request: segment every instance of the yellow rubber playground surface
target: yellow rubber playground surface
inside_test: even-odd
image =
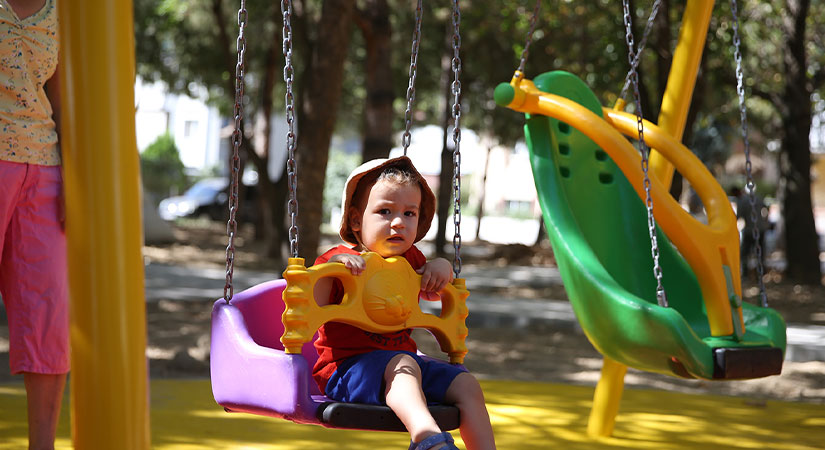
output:
[[[781,449],[797,450],[825,448],[825,405],[771,401],[756,402],[743,398],[694,395],[657,391],[627,389],[624,394],[613,437],[597,440],[588,439],[585,432],[593,393],[592,387],[541,383],[497,381],[482,381],[500,449]],[[209,380],[157,380],[151,382],[151,420],[152,448],[168,450],[221,449],[406,449],[409,442],[405,433],[342,431],[243,414],[227,414],[213,402]],[[25,392],[22,383],[0,384],[0,449],[26,449]],[[58,435],[57,449],[72,449],[68,406],[64,403]],[[456,431],[457,445],[464,448]]]

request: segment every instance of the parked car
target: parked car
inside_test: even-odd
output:
[[[228,212],[228,197],[227,192],[228,182],[227,178],[204,178],[197,182],[182,195],[166,198],[160,202],[158,211],[162,219],[169,221],[184,217],[196,217],[205,216],[213,220],[219,221],[226,220]],[[244,184],[246,194],[238,219],[252,221],[255,217],[257,193],[257,184]]]

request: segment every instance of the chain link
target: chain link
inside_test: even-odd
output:
[[[736,0],[731,0],[731,7],[733,23],[733,32],[734,54],[736,65],[737,92],[739,102],[741,129],[741,134],[744,144],[746,175],[746,187],[750,209],[750,219],[752,226],[752,236],[755,246],[757,261],[757,269],[760,297],[760,302],[763,307],[768,307],[767,296],[763,278],[764,270],[762,259],[763,250],[760,241],[761,232],[758,225],[761,214],[761,208],[757,208],[756,201],[756,184],[753,177],[749,138],[748,137],[747,111],[745,102],[744,81],[742,62],[739,21],[737,4]],[[747,264],[747,261],[740,261],[740,264]]]
[[[657,282],[656,296],[659,306],[667,307],[668,303],[662,281],[662,272],[659,261],[659,251],[651,192],[651,184],[648,171],[649,167],[649,149],[645,143],[644,136],[643,114],[638,82],[638,74],[633,63],[635,59],[634,40],[632,29],[632,19],[628,0],[623,0],[624,20],[626,32],[626,41],[628,48],[628,61],[631,65],[630,76],[634,92],[635,109],[639,139],[639,148],[641,155],[641,165],[644,176],[645,201],[647,212],[647,222],[651,245],[651,252],[654,264],[653,272]]]
[[[416,9],[415,24],[412,40],[411,57],[409,71],[409,80],[406,95],[407,104],[405,112],[405,130],[402,137],[403,154],[406,156],[411,142],[411,132],[413,108],[415,100],[415,84],[417,72],[417,63],[421,33],[422,13],[422,0],[418,0]]]
[[[661,5],[661,0],[656,0],[652,7],[651,13],[647,20],[646,26],[641,40],[639,44],[638,49],[631,65],[631,70],[635,71],[639,64],[641,55],[645,47],[660,7]],[[631,71],[628,71],[623,87],[619,96],[619,98],[624,99],[631,82],[630,78],[631,76]]]
[[[297,188],[297,166],[295,158],[296,137],[294,127],[294,98],[293,91],[294,71],[292,63],[292,29],[291,25],[292,5],[292,0],[282,0],[281,5],[283,20],[283,52],[285,60],[284,71],[284,79],[286,87],[285,100],[285,110],[287,126],[286,145],[288,155],[286,168],[287,182],[289,197],[287,209],[290,219],[290,226],[288,232],[290,247],[290,253],[293,258],[298,257],[298,228],[297,219],[298,211]]]
[[[234,241],[237,231],[236,213],[238,208],[238,190],[240,166],[240,159],[239,152],[243,137],[242,127],[243,115],[243,108],[246,42],[245,33],[246,22],[248,17],[245,0],[241,0],[238,15],[239,34],[237,40],[237,60],[235,72],[235,89],[234,122],[235,127],[232,135],[233,151],[231,163],[231,178],[228,201],[229,209],[229,217],[227,225],[228,244],[226,248],[226,265],[224,295],[225,302],[229,303],[234,295],[233,278],[235,255],[235,248]]]
[[[528,32],[524,48],[521,53],[520,62],[518,69],[518,73],[524,74],[524,71],[527,59],[529,55],[529,48],[532,42],[532,39],[536,24],[539,13],[541,0],[536,0],[536,3],[534,7],[533,13],[530,19]]]
[[[461,14],[458,0],[453,1],[453,33],[452,40],[453,54],[451,63],[454,79],[451,85],[451,92],[453,96],[453,104],[451,110],[453,122],[453,130],[452,137],[454,145],[453,154],[453,184],[454,206],[453,210],[454,228],[453,244],[454,250],[453,270],[456,278],[460,275],[462,262],[460,254],[461,240],[460,226],[461,222],[461,190],[460,181],[461,173],[460,169],[461,159],[460,149],[461,133],[460,125],[461,111],[461,105],[460,101],[461,93],[460,73],[462,69],[462,65],[459,53],[461,45],[460,29]]]

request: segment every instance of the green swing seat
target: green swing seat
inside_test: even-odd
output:
[[[598,351],[619,363],[642,370],[678,376],[708,379],[745,379],[780,374],[786,342],[784,321],[775,310],[743,303],[744,334],[738,337],[712,336],[699,282],[691,267],[659,228],[657,232],[664,286],[670,307],[658,306],[646,207],[616,163],[583,132],[564,122],[540,114],[528,114],[525,129],[533,173],[546,227],[570,301],[586,335]],[[566,72],[544,73],[533,80],[539,90],[575,101],[600,117],[604,117],[600,101],[580,79]]]

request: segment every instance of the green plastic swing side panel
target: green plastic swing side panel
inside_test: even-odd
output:
[[[605,356],[637,369],[673,375],[714,379],[714,348],[757,347],[779,347],[785,352],[785,323],[775,311],[746,304],[744,312],[747,331],[742,339],[711,337],[698,282],[690,267],[658,227],[657,233],[664,284],[670,308],[658,307],[645,206],[625,177],[608,155],[580,131],[555,119],[539,115],[528,116],[525,130],[535,182],[546,226],[570,301],[586,335],[596,348]],[[597,98],[580,79],[566,72],[557,71],[543,74],[534,79],[535,85],[543,91],[571,99],[602,116],[602,107]]]

